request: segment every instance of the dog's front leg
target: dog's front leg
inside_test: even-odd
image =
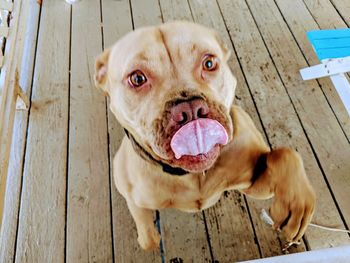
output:
[[[311,220],[313,214],[315,203],[315,193],[306,176],[301,157],[298,153],[290,149],[282,148],[270,152],[264,155],[259,159],[264,169],[260,169],[260,174],[256,175],[251,178],[252,185],[249,188],[242,191],[246,194],[258,199],[266,199],[274,196],[275,198],[270,210],[271,216],[274,221],[274,229],[282,229],[286,237],[288,242],[298,242],[302,237],[307,227]]]
[[[159,247],[160,240],[160,236],[154,225],[154,214],[153,210],[138,207],[133,201],[127,199],[127,204],[136,225],[138,234],[138,241],[141,247],[146,250],[153,250]]]

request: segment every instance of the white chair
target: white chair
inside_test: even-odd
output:
[[[303,80],[307,80],[325,77],[330,77],[332,82],[336,89],[350,117],[350,85],[345,75],[348,72],[350,72],[350,29],[336,29],[334,30],[316,30],[307,32],[307,36],[313,47],[317,56],[322,63],[318,65],[302,69],[300,71]]]

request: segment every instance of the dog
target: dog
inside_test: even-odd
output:
[[[314,191],[306,175],[301,158],[297,152],[289,148],[270,149],[246,112],[241,108],[233,104],[236,85],[236,80],[227,64],[230,52],[216,32],[197,24],[177,21],[156,26],[140,28],[125,35],[113,46],[105,51],[96,59],[95,72],[95,84],[110,97],[110,109],[124,129],[126,134],[113,161],[113,174],[116,187],[126,201],[137,228],[139,245],[146,250],[156,249],[160,242],[160,236],[154,225],[153,218],[153,210],[168,208],[174,208],[188,212],[197,212],[214,205],[224,191],[235,189],[256,199],[267,199],[274,196],[274,201],[270,209],[275,229],[282,230],[288,242],[296,242],[301,239],[313,215],[316,199]]]

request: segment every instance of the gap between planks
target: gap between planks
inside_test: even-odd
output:
[[[25,159],[26,144],[28,133],[27,129],[29,120],[30,109],[27,111],[17,111],[15,115],[13,140],[11,147],[10,159],[8,172],[9,176],[6,189],[6,208],[11,207],[15,209],[6,209],[4,215],[4,223],[7,227],[2,230],[0,242],[0,258],[7,262],[12,262],[15,258],[16,251],[21,197],[22,193],[22,177]],[[21,86],[31,99],[34,71],[37,51],[37,47],[40,23],[41,9],[36,3],[25,3],[30,10],[31,18],[28,23],[32,25],[28,31],[28,37],[24,52],[27,56],[23,60],[20,69],[20,80]]]

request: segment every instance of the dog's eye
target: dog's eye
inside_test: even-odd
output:
[[[202,65],[203,69],[207,71],[213,71],[217,69],[218,63],[217,58],[213,55],[206,55],[203,60]]]
[[[145,83],[147,82],[147,79],[145,75],[139,70],[135,70],[137,71],[132,72],[129,77],[129,82],[132,87],[140,87]]]

